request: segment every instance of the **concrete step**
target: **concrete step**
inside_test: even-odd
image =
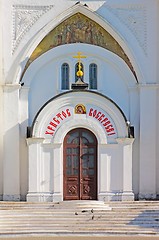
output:
[[[159,202],[152,201],[148,202],[144,201],[140,202],[111,202],[107,203],[95,201],[66,201],[68,202],[56,203],[33,203],[17,202],[0,202],[0,237],[8,234],[14,236],[18,234],[42,234],[40,233],[53,234],[68,233],[72,235],[80,234],[89,235],[95,234],[106,235],[115,235],[113,234],[122,235],[142,235],[159,236]]]

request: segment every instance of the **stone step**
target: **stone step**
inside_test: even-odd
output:
[[[159,226],[158,224],[145,222],[146,223],[139,222],[131,223],[131,225],[128,221],[124,222],[121,222],[119,223],[111,221],[106,223],[104,222],[97,222],[94,220],[93,224],[92,222],[88,223],[79,221],[75,223],[74,221],[67,222],[67,226],[71,224],[71,226],[83,225],[86,226],[90,225],[90,224],[95,227],[100,226],[105,226],[105,228],[109,226],[116,227],[114,226],[119,227],[124,226],[127,228],[128,228],[132,227],[137,228],[138,226],[144,228],[142,227],[151,228],[159,228]],[[8,225],[8,228],[15,226],[27,226],[27,224],[34,226],[34,225],[38,225],[45,226],[50,225],[54,226],[59,225],[62,227],[64,225],[66,225],[66,220],[65,222],[61,221],[55,222],[45,222],[45,224],[43,220],[43,222],[35,221],[26,221],[23,223],[22,223],[19,221],[13,222],[15,223],[8,221],[10,222],[5,222],[1,223],[0,229],[5,226],[6,228]],[[89,221],[93,220],[91,218],[87,220]]]
[[[17,214],[6,216],[2,214],[0,217],[0,222],[3,221],[11,221],[11,220],[15,221],[19,220],[23,220],[23,218],[26,222],[28,218],[30,220],[35,220],[40,219],[38,220],[44,219],[50,221],[59,221],[64,220],[65,222],[66,218],[68,221],[75,220],[86,220],[90,218],[100,219],[102,221],[124,221],[128,221],[132,220],[133,221],[154,222],[158,223],[159,221],[159,216],[145,216],[147,217],[141,216],[136,216],[138,215],[132,216],[119,216],[121,217],[113,216],[114,217],[109,216],[105,216],[92,213],[94,214],[90,214],[82,216],[78,215],[76,216],[70,215],[72,216],[66,216],[66,215],[58,217],[58,215],[48,216],[47,214],[45,215],[32,215],[22,214],[18,216]]]
[[[129,219],[120,220],[120,222],[118,219],[114,220],[110,220],[106,221],[103,219],[102,221],[100,218],[92,216],[88,217],[90,218],[85,219],[81,219],[75,220],[77,219],[72,219],[66,220],[68,219],[54,220],[50,219],[50,220],[45,219],[41,220],[35,219],[29,219],[24,221],[24,219],[19,219],[15,220],[15,219],[4,220],[0,221],[1,225],[8,223],[9,224],[14,224],[21,223],[19,224],[32,223],[30,222],[37,223],[46,223],[44,224],[50,223],[54,224],[59,223],[66,223],[66,222],[70,224],[71,223],[77,224],[78,223],[83,223],[87,224],[87,220],[89,225],[89,221],[94,220],[92,223],[93,224],[113,224],[119,225],[120,224],[138,225],[138,224],[142,225],[146,224],[145,225],[149,224],[150,225],[154,225],[158,226],[159,225],[158,222],[154,221],[144,221],[140,220],[132,221],[130,223]]]
[[[116,228],[125,228],[129,230],[131,228],[135,229],[139,228],[140,230],[141,226],[143,228],[154,228],[158,229],[159,228],[159,224],[155,224],[155,223],[152,224],[147,222],[147,223],[136,222],[136,223],[122,222],[119,223],[115,222],[110,222],[106,223],[102,222],[96,222],[95,220],[92,222],[91,223],[92,219],[89,219],[87,220],[91,222],[89,223],[79,221],[75,223],[74,221],[66,222],[68,223],[61,221],[63,222],[49,222],[29,221],[22,223],[19,221],[12,223],[14,222],[5,222],[1,223],[0,229],[4,229],[16,228],[21,227],[25,229],[27,226],[36,227],[40,226],[44,228],[45,227],[49,227],[49,226],[53,227],[57,227],[62,228],[66,226],[69,228],[70,226],[68,225],[71,225],[71,228],[77,228],[77,224],[79,228],[79,226],[82,226],[86,228],[91,226],[91,227],[95,229],[104,227],[105,229],[109,227]]]
[[[98,230],[105,229],[105,230],[110,229],[120,229],[129,231],[130,230],[146,230],[150,229],[154,231],[157,230],[158,230],[158,225],[145,224],[141,225],[137,225],[121,224],[110,224],[98,223],[98,224],[94,222],[95,223],[90,222],[89,224],[87,223],[78,222],[77,224],[73,223],[74,222],[68,224],[67,222],[53,223],[43,223],[27,222],[25,223],[19,223],[8,225],[3,224],[3,225],[0,226],[0,230],[15,230],[24,229],[22,230],[28,229],[28,227],[32,229],[41,228],[44,230],[49,228],[53,230],[62,229],[71,229],[69,230],[77,229],[81,228],[87,230],[88,228],[93,230],[98,229]]]
[[[74,209],[84,209],[91,210],[93,208],[95,210],[109,210],[122,211],[137,210],[137,211],[147,209],[152,211],[154,210],[158,210],[159,212],[159,206],[146,206],[148,207],[142,206],[142,207],[137,205],[132,207],[126,206],[118,207],[109,205],[103,206],[79,206],[81,207],[76,206],[68,207],[64,207],[60,205],[58,208],[54,206],[42,207],[41,205],[40,207],[36,206],[25,206],[21,205],[12,207],[13,206],[6,205],[8,206],[1,206],[0,204],[0,210],[11,210],[26,209],[30,210],[43,209],[41,210],[50,209],[50,210],[53,209],[56,211],[57,210],[63,209],[67,210]]]
[[[4,234],[12,234],[12,238],[13,237],[13,233],[14,235],[22,233],[24,237],[24,234],[32,233],[30,234],[45,233],[50,233],[48,234],[55,233],[53,234],[58,233],[59,236],[61,232],[62,233],[69,233],[73,235],[78,234],[76,233],[83,234],[85,233],[88,236],[94,236],[92,235],[93,233],[97,234],[97,233],[101,235],[107,235],[111,233],[114,235],[115,234],[123,234],[127,236],[131,235],[132,234],[136,235],[145,234],[148,236],[149,234],[153,235],[152,234],[156,236],[155,231],[146,229],[140,230],[136,229],[128,231],[127,229],[113,229],[115,228],[104,229],[106,228],[100,229],[89,228],[85,229],[81,228],[77,229],[66,229],[68,228],[62,229],[56,229],[52,230],[52,228],[44,229],[40,227],[37,229],[33,229],[28,227],[28,228],[24,230],[19,228],[18,230],[2,230],[1,233],[1,237],[3,233]]]
[[[9,202],[0,202],[0,236],[8,234],[16,235],[17,234],[41,234],[39,233],[53,234],[68,233],[73,235],[76,234],[83,234],[87,235],[92,234],[98,234],[109,235],[119,234],[130,235],[143,234],[155,236],[159,236],[159,202],[153,202],[155,201],[147,202],[144,201],[140,202],[114,202],[106,203],[95,201],[66,201],[68,202],[56,203],[31,203],[19,202],[15,203]]]
[[[25,235],[27,238],[28,239],[33,239],[33,236],[38,236],[37,240],[39,237],[43,237],[44,234],[45,236],[44,240],[45,238],[46,240],[46,236],[53,236],[59,237],[60,240],[62,236],[65,237],[69,236],[70,238],[68,239],[72,239],[72,237],[75,237],[75,238],[80,236],[89,237],[97,236],[98,238],[104,236],[104,238],[109,236],[109,240],[111,236],[115,237],[124,236],[124,240],[126,236],[127,237],[135,236],[133,237],[140,236],[142,240],[143,238],[142,236],[146,237],[143,239],[148,239],[148,237],[159,237],[152,231],[140,231],[142,232],[135,231],[131,231],[129,232],[121,230],[106,230],[108,231],[103,230],[100,234],[95,231],[91,231],[91,233],[90,234],[90,230],[86,231],[78,230],[80,231],[73,231],[75,232],[65,230],[61,231],[57,230],[58,231],[54,231],[54,235],[50,230],[44,231],[41,229],[40,229],[35,232],[31,231],[33,230],[28,229],[25,233],[22,229],[22,231],[19,230],[18,232],[19,233],[10,231],[1,233],[1,237],[3,237],[9,239],[8,237],[10,236],[12,240],[15,236],[16,239],[23,239]],[[19,237],[22,236],[22,238]],[[157,240],[159,239],[157,238],[156,238]]]
[[[142,204],[138,202],[136,204],[134,203],[127,203],[123,204],[121,201],[121,204],[119,203],[110,202],[106,203],[100,202],[99,204],[98,201],[95,203],[69,203],[71,202],[63,203],[36,203],[29,203],[21,202],[17,203],[13,202],[0,202],[0,209],[3,208],[17,208],[21,207],[28,208],[43,208],[41,209],[48,208],[56,208],[58,209],[62,207],[67,209],[74,208],[92,207],[97,208],[107,207],[123,209],[124,208],[140,208],[138,207],[145,208],[159,208],[159,202],[146,203],[142,202]]]
[[[159,210],[145,210],[127,211],[129,212],[121,211],[116,211],[112,209],[111,211],[99,210],[101,209],[97,210],[92,208],[91,210],[85,209],[80,209],[82,210],[76,209],[72,209],[68,210],[64,209],[56,210],[50,209],[44,210],[40,209],[32,209],[34,210],[27,209],[9,210],[11,209],[4,210],[0,210],[0,212],[7,216],[7,215],[16,213],[18,215],[26,213],[30,216],[33,212],[35,215],[43,215],[48,214],[52,216],[53,215],[62,215],[63,217],[63,214],[68,215],[77,213],[79,215],[87,215],[93,212],[93,213],[98,214],[114,216],[114,215],[118,216],[122,215],[123,216],[131,215],[134,216],[140,214],[144,215],[142,216],[147,216],[147,215],[151,216],[155,215],[159,215]]]
[[[152,215],[148,214],[146,215],[142,214],[136,215],[138,214],[120,215],[110,215],[112,214],[105,215],[101,213],[85,214],[80,215],[78,212],[77,212],[70,214],[40,214],[32,213],[35,215],[30,214],[23,212],[25,213],[16,214],[18,213],[8,214],[1,214],[0,219],[11,219],[9,218],[15,219],[20,218],[18,219],[27,218],[34,218],[34,219],[42,217],[40,218],[56,219],[54,218],[63,219],[65,218],[70,219],[75,219],[74,215],[78,219],[84,219],[92,215],[96,217],[101,218],[104,220],[109,220],[110,218],[114,220],[117,220],[128,219],[128,220],[137,218],[141,220],[141,221],[146,220],[148,221],[155,220],[156,222],[159,221],[159,215],[157,214]]]

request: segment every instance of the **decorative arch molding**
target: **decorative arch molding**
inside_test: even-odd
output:
[[[87,57],[88,61],[90,57],[95,56],[95,60],[101,59],[99,60],[104,61],[113,66],[114,71],[118,71],[118,73],[122,78],[125,82],[126,87],[134,87],[135,85],[135,81],[134,77],[132,73],[129,69],[124,61],[119,57],[115,54],[107,50],[97,46],[92,46],[91,44],[87,44],[75,43],[76,44],[62,45],[52,49],[44,54],[43,54],[32,62],[32,63],[27,70],[23,78],[24,85],[30,87],[34,78],[34,77],[37,73],[41,69],[50,62],[55,60],[53,59],[58,59],[62,58],[62,62],[59,63],[63,63],[63,59],[67,59],[67,63],[71,64],[71,62],[69,58],[68,59],[69,54],[72,59],[75,54],[78,48],[81,52],[87,55]]]
[[[54,138],[52,139],[52,143],[56,144],[57,143],[63,143],[63,140],[67,133],[73,129],[78,128],[85,128],[89,130],[94,133],[94,134],[97,138],[99,144],[104,144],[108,142],[108,140],[104,130],[103,130],[102,126],[101,126],[96,122],[91,120],[83,119],[82,118],[82,122],[80,118],[76,120],[77,121],[72,120],[66,123],[59,128],[56,133]]]
[[[137,82],[138,82],[136,74],[131,62],[123,49],[120,45],[111,34],[100,25],[85,15],[79,12],[69,17],[63,21],[45,36],[35,49],[26,64],[24,72],[26,71],[26,70],[33,61],[46,52],[58,46],[66,44],[79,43],[83,43],[95,45],[99,46],[110,51],[117,55],[122,59],[123,59],[133,74]]]
[[[52,143],[62,143],[64,137],[68,131],[77,127],[83,127],[87,128],[93,132],[97,137],[100,143],[114,142],[116,138],[128,138],[128,131],[127,120],[124,114],[120,108],[110,99],[106,97],[99,93],[86,90],[81,91],[70,91],[59,95],[50,100],[40,109],[35,118],[31,127],[32,131],[31,138],[42,138],[46,140],[46,142]],[[86,109],[86,114],[76,114],[75,109],[77,104],[82,104]],[[94,100],[92,104],[92,99]]]
[[[17,50],[18,55],[17,59],[15,62],[16,66],[14,65],[9,75],[8,76],[8,82],[19,82],[23,77],[26,71],[26,65],[28,60],[38,45],[47,34],[51,31],[58,26],[59,22],[61,23],[62,22],[66,19],[77,13],[80,13],[86,16],[91,19],[94,19],[95,22],[108,31],[113,38],[117,41],[124,50],[126,54],[129,58],[135,69],[136,75],[139,76],[138,81],[141,82],[144,80],[143,75],[140,68],[139,67],[134,56],[133,55],[131,50],[127,44],[127,43],[123,41],[122,37],[113,28],[107,20],[103,20],[103,18],[102,18],[94,12],[80,4],[78,4],[68,9],[51,21],[43,27],[40,31],[35,34],[35,32],[38,27],[38,23],[37,23],[31,28],[29,32],[30,36],[33,36],[31,40],[27,43],[26,41],[25,48],[20,43],[19,49],[22,48],[23,50],[19,54]],[[52,11],[56,11],[55,10],[54,8],[49,11],[49,16],[51,15]],[[17,66],[18,62],[21,62],[21,64]],[[113,13],[112,15],[112,19],[114,17]],[[122,25],[120,23],[121,27],[122,29]],[[108,14],[111,15],[111,13]]]

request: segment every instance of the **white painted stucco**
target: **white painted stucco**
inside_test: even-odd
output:
[[[139,198],[156,198],[159,194],[159,152],[158,148],[159,142],[159,130],[158,126],[159,114],[158,106],[159,102],[159,70],[158,66],[159,54],[159,32],[158,28],[159,12],[159,0],[130,0],[84,1],[76,5],[74,0],[48,0],[44,1],[26,0],[0,0],[0,7],[0,145],[0,200],[27,200],[50,201],[63,200],[62,184],[63,180],[63,170],[62,141],[69,130],[80,126],[90,129],[97,136],[99,148],[98,155],[99,162],[98,183],[98,200],[117,200],[117,193],[120,200]],[[98,46],[82,43],[67,44],[54,48],[42,55],[33,62],[22,75],[27,61],[34,50],[44,37],[55,27],[63,21],[77,12],[79,12],[92,19],[104,28],[115,38],[129,58],[137,76],[138,82],[125,62],[115,54]],[[49,140],[43,133],[50,116],[67,105],[74,109],[74,104],[82,103],[88,107],[95,106],[109,114],[117,129],[118,135],[110,142],[101,125],[91,119],[78,119],[74,116],[59,127],[54,137]],[[82,60],[85,68],[84,82],[88,82],[89,63],[94,62],[98,67],[98,89],[86,96],[84,91],[77,94],[69,91],[66,95],[61,88],[61,77],[60,68],[63,61],[70,64],[70,91],[74,78],[74,66],[76,61],[73,57],[79,50],[88,57]],[[127,120],[134,129],[134,138],[129,138],[127,128]],[[34,135],[30,138],[26,137],[27,127],[34,126],[33,131]],[[39,125],[36,130],[33,122],[38,112]],[[54,160],[59,155],[60,165]],[[119,108],[123,113],[126,119],[122,118]],[[19,84],[20,78],[24,85]],[[59,178],[54,177],[59,173]],[[41,185],[41,181],[46,183]],[[86,3],[88,7],[83,6]]]

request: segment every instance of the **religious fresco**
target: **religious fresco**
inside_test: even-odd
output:
[[[26,67],[27,68],[33,61],[44,53],[55,47],[66,44],[77,43],[85,43],[99,46],[104,48],[116,54],[124,60],[131,70],[136,78],[136,76],[133,68],[127,56],[124,52],[124,51],[115,39],[103,28],[98,24],[84,15],[80,13],[77,13],[64,21],[56,27],[47,35],[44,38],[39,44],[33,52],[28,61]]]

